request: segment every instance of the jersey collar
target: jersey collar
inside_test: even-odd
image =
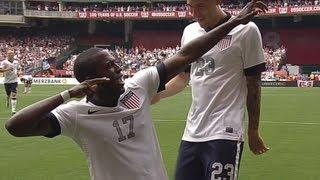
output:
[[[231,18],[231,14],[228,12],[224,11],[226,14],[226,16],[218,22],[214,28],[218,26],[226,22]],[[209,28],[205,29],[206,32],[208,32],[213,29],[213,28]]]
[[[123,110],[123,109],[122,107],[118,105],[114,107],[99,106],[92,103],[93,102],[88,101],[87,97],[86,97],[81,100],[84,102],[85,102],[91,106],[99,109],[102,110],[109,112],[118,112]]]

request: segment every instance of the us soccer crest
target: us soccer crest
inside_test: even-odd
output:
[[[232,37],[231,35],[227,35],[227,36],[223,38],[223,39],[218,42],[217,47],[221,50],[227,49],[229,46],[230,48]]]

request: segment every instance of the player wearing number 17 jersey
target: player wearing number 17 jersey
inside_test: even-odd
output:
[[[146,69],[139,72],[125,84],[125,91],[120,97],[117,105],[113,107],[108,107],[96,105],[90,102],[86,98],[79,101],[72,101],[55,109],[50,116],[53,122],[58,122],[61,127],[61,134],[70,137],[79,145],[86,155],[92,179],[103,180],[101,179],[111,180],[115,179],[124,180],[134,179],[139,180],[167,180],[165,168],[164,168],[157,138],[151,119],[150,110],[150,97],[163,87],[160,82],[160,77],[164,72],[161,66]],[[56,135],[59,134],[60,130],[56,130]]]
[[[92,48],[80,54],[74,62],[74,74],[80,84],[73,87],[61,93],[31,105],[21,110],[6,122],[6,128],[13,136],[40,136],[53,137],[60,134],[70,137],[79,145],[86,156],[89,166],[91,179],[96,180],[167,180],[157,139],[151,119],[150,110],[150,99],[158,90],[162,90],[166,82],[187,68],[189,64],[200,57],[220,40],[232,29],[239,24],[248,22],[256,14],[251,7],[246,7],[237,17],[189,43],[176,54],[157,66],[140,71],[124,84],[122,80],[121,68],[115,63],[116,59],[107,51],[100,48]],[[61,104],[70,98],[85,97],[82,101],[72,101],[64,105]]]

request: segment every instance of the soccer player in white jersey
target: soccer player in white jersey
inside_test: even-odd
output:
[[[18,75],[19,62],[18,61],[14,59],[14,52],[11,50],[10,49],[7,53],[7,59],[2,62],[2,67],[0,70],[0,72],[3,72],[4,74],[4,85],[7,96],[6,102],[6,106],[9,107],[10,99],[11,101],[11,107],[12,113],[13,115],[16,111],[17,97]]]
[[[24,90],[23,94],[24,92],[24,94],[31,93],[31,87],[33,79],[32,75],[30,74],[25,74],[27,75],[22,75],[24,76],[20,79],[22,83],[23,82],[25,85]]]
[[[158,142],[151,118],[150,111],[150,101],[157,91],[162,90],[166,82],[188,67],[190,63],[199,58],[219,41],[232,29],[242,23],[246,24],[258,13],[252,9],[254,5],[264,8],[263,4],[253,1],[251,5],[244,8],[238,16],[217,28],[189,43],[176,54],[155,67],[151,67],[140,71],[123,84],[121,70],[115,59],[108,51],[98,48],[92,48],[80,54],[74,62],[74,74],[80,84],[70,89],[24,108],[18,112],[6,122],[6,128],[13,136],[40,136],[53,137],[61,134],[72,138],[81,148],[85,154],[89,165],[91,179],[98,180],[168,180],[163,163]],[[86,96],[81,100],[62,104],[70,98]]]
[[[196,62],[192,63],[189,72],[180,74],[166,84],[166,90],[157,94],[154,98],[154,102],[162,98],[171,96],[183,90],[190,80],[192,92],[192,103],[188,115],[185,129],[180,147],[176,170],[176,176],[175,180],[188,180],[237,179],[239,165],[243,148],[244,134],[244,117],[246,104],[247,107],[249,123],[248,128],[248,140],[251,151],[255,154],[262,154],[268,150],[259,133],[260,99],[261,93],[260,80],[261,72],[265,70],[265,63],[260,33],[258,28],[252,21],[245,25],[241,24],[232,29],[218,44],[208,51],[200,58]],[[222,10],[220,6],[220,0],[187,0],[196,21],[185,28],[183,34],[181,44],[182,47],[186,46],[190,41],[208,33],[209,30],[218,26],[232,18],[230,14]]]

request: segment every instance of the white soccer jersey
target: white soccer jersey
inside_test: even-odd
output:
[[[2,68],[7,69],[7,68],[11,68],[13,69],[5,72],[4,73],[4,83],[13,83],[18,82],[18,78],[17,71],[18,73],[19,64],[17,60],[12,61],[14,62],[7,61],[9,60],[4,60],[2,63]]]
[[[27,81],[32,81],[33,79],[32,75],[24,75],[23,78]]]
[[[192,89],[192,103],[188,114],[186,126],[182,139],[187,141],[196,142],[200,142],[218,139],[238,140],[243,141],[244,125],[243,125],[246,103],[247,90],[246,81],[244,70],[245,69],[264,63],[263,51],[261,37],[258,27],[252,21],[246,25],[240,25],[235,28],[221,41],[198,60],[191,65],[190,77],[190,81]],[[187,26],[184,31],[182,39],[182,46],[186,45],[190,41],[206,33],[206,31],[196,22]]]
[[[88,102],[84,99],[80,101],[72,101],[59,107],[53,111],[59,122],[61,127],[61,134],[72,138],[81,148],[85,153],[89,168],[92,180],[168,180],[165,170],[156,134],[151,118],[150,111],[150,99],[157,91],[159,84],[159,76],[156,67],[152,67],[147,69],[140,71],[132,78],[125,83],[125,92],[119,99],[118,106],[113,108],[98,106]]]

